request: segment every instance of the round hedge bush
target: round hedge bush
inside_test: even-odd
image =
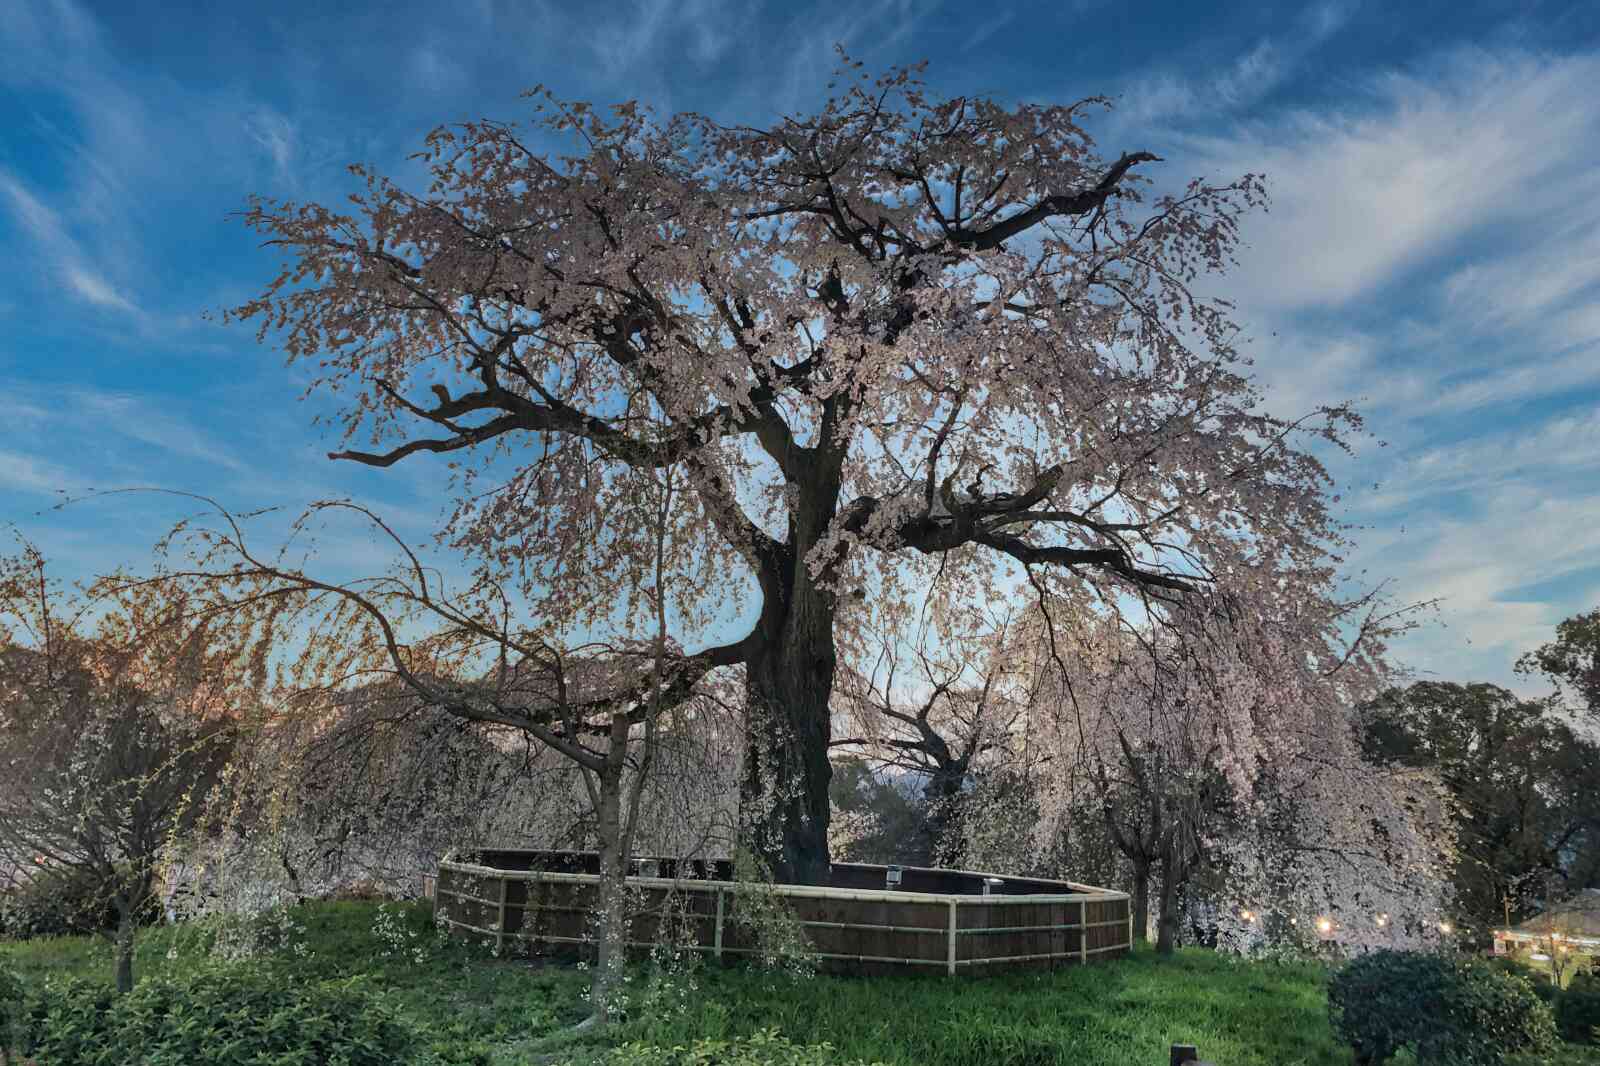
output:
[[[1527,979],[1500,972],[1482,960],[1427,953],[1382,950],[1366,954],[1345,965],[1331,979],[1328,993],[1330,1017],[1336,1036],[1354,1049],[1356,1066],[1371,1066],[1384,1062],[1402,1048],[1410,1048],[1419,1064],[1460,1064],[1464,1066],[1499,1066],[1514,1054],[1550,1050],[1557,1042],[1552,1010],[1537,997]]]

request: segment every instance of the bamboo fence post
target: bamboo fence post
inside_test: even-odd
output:
[[[1079,925],[1080,941],[1080,965],[1087,965],[1087,900],[1080,900],[1080,921]]]
[[[500,881],[498,912],[496,956],[504,953],[507,898],[509,879],[502,877]]]
[[[956,972],[956,941],[957,919],[957,903],[953,899],[949,901],[948,909],[947,973],[953,977]]]
[[[720,886],[716,891],[715,923],[714,938],[714,954],[716,959],[721,960],[723,944],[724,892]]]

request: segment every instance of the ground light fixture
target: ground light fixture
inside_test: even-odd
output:
[[[1333,928],[1333,923],[1329,918],[1323,917],[1318,920],[1317,925],[1319,932],[1325,936],[1331,935]]]
[[[1443,921],[1439,923],[1439,929],[1441,933],[1448,935],[1452,930],[1452,925],[1447,921]]]

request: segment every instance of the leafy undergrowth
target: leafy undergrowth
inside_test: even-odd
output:
[[[948,1066],[1071,1063],[1081,1066],[1133,1066],[1166,1062],[1171,1043],[1195,1043],[1205,1059],[1231,1066],[1348,1066],[1350,1051],[1335,1044],[1327,1020],[1325,971],[1313,964],[1241,963],[1196,948],[1164,961],[1142,951],[1132,958],[1044,974],[953,980],[940,975],[795,980],[751,970],[707,968],[679,1010],[640,1018],[563,1051],[573,1062],[841,1064],[855,1062]],[[364,985],[383,992],[445,1062],[504,1066],[537,1061],[538,1041],[583,1018],[585,974],[574,968],[491,958],[481,947],[436,939],[426,905],[389,905],[388,936],[374,930],[379,905],[365,902],[318,903],[298,910],[292,939],[308,950],[279,947],[271,964],[288,980],[310,982],[366,974]],[[0,953],[27,982],[72,976],[111,983],[110,952],[98,941],[74,936],[0,945]],[[206,965],[206,944],[189,929],[162,927],[141,935],[135,975],[181,977]],[[1600,1064],[1588,1049],[1571,1046],[1562,1064]]]

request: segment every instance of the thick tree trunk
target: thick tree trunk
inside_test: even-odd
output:
[[[826,884],[831,863],[828,846],[830,765],[827,755],[831,731],[829,704],[835,668],[831,610],[825,618],[789,618],[784,638],[747,663],[748,730],[741,793],[741,819],[748,843],[780,883]]]
[[[826,884],[831,860],[828,849],[831,717],[830,702],[837,664],[834,629],[836,593],[819,587],[806,558],[824,532],[836,511],[839,483],[836,459],[820,462],[800,491],[783,554],[760,578],[763,600],[755,651],[747,661],[747,731],[741,787],[741,826],[748,844],[781,883]]]
[[[962,827],[958,806],[966,776],[964,768],[958,771],[951,769],[937,773],[924,791],[924,800],[930,811],[926,826],[929,843],[930,866],[960,867],[965,849],[965,837]]]
[[[1135,860],[1133,864],[1134,871],[1132,901],[1134,937],[1137,942],[1148,942],[1150,869],[1149,863]]]

